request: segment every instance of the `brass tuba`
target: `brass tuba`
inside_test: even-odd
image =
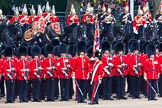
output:
[[[29,30],[25,31],[24,35],[24,39],[27,41],[30,41],[33,37],[33,33],[31,29],[27,29]]]

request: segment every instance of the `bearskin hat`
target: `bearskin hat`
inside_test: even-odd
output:
[[[123,51],[124,51],[124,46],[122,42],[118,41],[115,46],[115,50],[116,52]]]
[[[159,47],[159,52],[161,52],[162,50],[162,43],[160,43],[158,49]]]
[[[8,47],[11,47],[13,51],[13,54],[16,55],[17,55],[17,47],[15,43],[12,43],[8,44]]]
[[[32,56],[36,56],[40,55],[40,53],[41,51],[39,46],[38,45],[34,45],[31,49],[31,54]]]
[[[84,52],[85,54],[86,50],[86,42],[84,41],[79,41],[76,47],[77,47],[77,53],[80,54],[80,52]]]
[[[99,60],[101,60],[101,56],[102,56],[101,52],[97,51],[95,53],[95,57],[99,58]]]
[[[57,39],[53,39],[51,42],[51,43],[54,47],[60,44],[60,41]]]
[[[131,49],[131,44],[135,41],[137,40],[134,39],[132,39],[128,41],[128,46],[127,47],[129,52],[133,51]]]
[[[153,56],[156,52],[156,48],[154,44],[148,44],[146,48],[146,52],[149,58],[152,54]]]
[[[19,45],[22,47],[28,47],[29,44],[27,42],[23,42]]]
[[[28,54],[27,49],[26,47],[22,46],[18,48],[18,56],[26,56]]]
[[[117,41],[113,41],[112,44],[112,50],[115,50],[115,46]]]
[[[46,47],[46,54],[53,54],[54,52],[54,48],[52,44],[48,44]]]
[[[143,48],[143,53],[147,54],[146,53],[146,48],[149,43],[150,42],[145,42],[144,44],[143,42],[142,50]]]
[[[93,46],[90,46],[87,50],[87,55],[90,59],[93,55]]]
[[[132,52],[136,50],[139,50],[139,45],[138,41],[133,41],[130,46],[130,51]]]
[[[62,53],[67,53],[67,48],[66,44],[63,43],[59,45],[59,51],[60,55]]]
[[[60,56],[59,50],[59,46],[55,46],[54,51],[54,55],[56,56]]]
[[[91,40],[87,42],[87,44],[86,49],[90,47],[91,45],[92,47],[94,43],[95,42]]]
[[[13,53],[13,51],[11,47],[7,47],[5,50],[5,56],[8,57],[12,57]]]
[[[45,56],[47,55],[46,52],[46,46],[45,45],[41,47],[41,54]]]
[[[73,44],[71,45],[69,45],[68,50],[68,54],[72,55],[74,58],[75,55],[74,50],[74,46],[76,45]]]
[[[108,41],[104,40],[103,42],[102,40],[101,47],[103,54],[106,50],[110,50],[110,45]]]
[[[33,47],[29,46],[28,49],[28,56],[32,56],[31,52],[31,48]]]

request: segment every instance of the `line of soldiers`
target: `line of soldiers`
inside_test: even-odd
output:
[[[128,84],[129,92],[133,99],[140,99],[140,92],[145,91],[143,92],[148,98],[148,100],[156,100],[156,92],[162,97],[162,74],[161,76],[162,62],[161,57],[162,51],[162,42],[158,45],[157,42],[147,42],[134,40],[130,40],[128,47],[130,51],[128,54],[124,54],[125,48],[123,42],[119,41],[114,41],[112,44],[112,55],[110,49],[110,43],[107,41],[102,41],[101,46],[101,51],[96,51],[94,55],[93,50],[93,43],[89,42],[81,41],[76,44],[72,43],[68,45],[61,43],[57,40],[53,40],[50,44],[46,45],[42,43],[36,44],[30,47],[27,43],[23,43],[18,47],[13,45],[9,45],[1,51],[2,55],[0,62],[0,81],[5,80],[6,88],[6,103],[13,103],[16,97],[19,96],[20,102],[28,102],[31,98],[32,94],[32,102],[38,102],[42,99],[46,101],[55,101],[59,96],[58,82],[60,81],[60,95],[61,101],[67,101],[72,98],[74,92],[73,87],[73,80],[76,88],[76,98],[79,103],[86,103],[87,95],[88,93],[88,98],[92,101],[88,104],[98,104],[98,99],[102,91],[102,98],[105,100],[113,100],[112,95],[115,87],[116,99],[127,99],[125,92],[125,84],[127,79]],[[155,51],[159,49],[159,53]],[[142,50],[140,53],[140,47]],[[141,86],[143,89],[141,90]],[[160,47],[155,46],[157,45]]]

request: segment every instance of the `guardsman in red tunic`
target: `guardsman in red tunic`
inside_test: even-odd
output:
[[[139,43],[137,41],[133,41],[131,44],[130,48],[132,53],[129,60],[129,66],[130,70],[129,70],[131,82],[131,88],[132,98],[135,99],[140,99],[140,94],[141,80],[143,73],[142,75],[141,67],[142,69],[141,57],[139,53]]]
[[[160,70],[158,71],[160,71],[159,74],[160,72],[159,83],[159,94],[161,98],[162,96],[162,43],[160,43],[159,46],[159,52],[160,54],[158,58],[157,58],[159,65]]]
[[[7,24],[11,24],[17,21],[18,21],[19,15],[18,7],[16,7],[15,14],[15,15],[11,17],[11,19],[7,21]]]
[[[75,77],[75,79],[76,85],[78,89],[77,90],[78,97],[77,98],[78,103],[86,103],[85,99],[86,97],[86,83],[89,71],[88,66],[88,62],[89,62],[87,58],[88,57],[85,57],[86,46],[86,42],[84,41],[80,41],[79,43],[78,41],[77,48],[78,57],[75,58],[74,67],[73,77]]]
[[[27,55],[27,48],[25,47],[19,47],[18,50],[18,54],[20,57],[20,58],[17,62],[16,66],[17,70],[16,68],[17,72],[17,76],[19,84],[19,97],[20,103],[25,102],[29,101],[28,100],[27,93],[28,93],[29,75],[29,71],[30,67],[28,66],[30,66],[29,62],[28,62],[26,57]]]
[[[143,12],[140,7],[140,5],[138,11],[137,17],[136,15],[133,22],[133,31],[135,34],[139,34],[139,28],[141,27],[146,28],[147,26],[146,20],[145,20],[143,16]]]
[[[43,65],[42,67],[41,62],[39,58],[40,52],[40,47],[38,45],[34,45],[31,49],[31,53],[33,57],[32,61],[30,63],[30,73],[31,71],[30,77],[32,84],[32,92],[33,102],[40,102],[40,92],[41,80],[43,76],[42,69]]]
[[[113,69],[113,58],[111,54],[109,53],[110,47],[110,45],[108,41],[103,41],[101,45],[102,50],[103,52],[102,57],[101,61],[102,60],[104,71],[102,82],[103,84],[103,100],[113,100],[111,96],[112,96],[112,84],[113,72],[112,67]]]
[[[69,79],[70,69],[71,67],[69,59],[66,57],[67,50],[67,46],[64,44],[60,44],[59,47],[60,57],[58,61],[59,65],[58,69],[59,69],[60,86],[61,88],[61,101],[68,101],[69,97],[68,98],[69,92]]]
[[[70,65],[69,79],[69,99],[72,99],[72,97],[74,93],[73,85],[73,81],[72,76],[71,77],[73,70],[74,72],[74,60],[76,59],[72,58],[75,56],[74,51],[74,44],[70,44],[68,48],[68,58]]]
[[[21,25],[23,26],[24,24],[28,24],[28,22],[29,18],[28,20],[27,9],[26,4],[24,4],[24,6],[21,16],[20,14],[18,19]]]
[[[91,102],[87,104],[91,105],[95,104],[99,104],[98,101],[99,96],[98,93],[98,88],[101,82],[101,81],[103,74],[103,65],[101,59],[101,55],[102,57],[101,52],[97,51],[95,54],[95,61],[93,67],[91,82],[92,90],[92,95]]]
[[[154,45],[150,43],[151,44],[147,45],[146,49],[148,57],[148,58],[145,63],[144,68],[144,79],[147,81],[148,85],[148,101],[153,100],[158,100],[154,97],[156,97],[156,89],[158,85],[158,81],[160,73],[159,75],[159,64],[157,59],[155,59],[155,55],[156,49]]]
[[[114,77],[116,81],[117,97],[117,99],[127,99],[125,96],[125,79],[127,75],[127,67],[128,65],[126,56],[122,53],[124,53],[123,50],[124,52],[124,47],[123,43],[119,42],[116,43],[116,47],[115,49],[117,53],[117,55],[114,59],[114,69],[115,67],[114,73]]]
[[[4,62],[3,63],[4,76],[6,83],[6,92],[7,90],[6,99],[6,103],[13,103],[14,101],[14,97],[15,99],[14,94],[15,80],[17,75],[16,72],[16,66],[15,62],[12,58],[13,54],[13,51],[11,47],[7,47],[5,50],[5,56],[6,58]]]
[[[0,92],[1,90],[0,94],[0,98],[3,97],[4,97],[4,78],[3,73],[4,75],[3,70],[3,63],[4,59],[2,57],[2,52],[1,52],[0,65]]]
[[[55,89],[54,84],[55,86],[55,77],[57,69],[57,66],[60,64],[57,64],[57,63],[53,57],[54,49],[53,45],[51,44],[50,44],[46,46],[46,51],[47,57],[44,61],[44,65],[45,63],[44,67],[46,76],[46,90],[47,100],[45,101],[54,101],[55,99],[54,100]]]

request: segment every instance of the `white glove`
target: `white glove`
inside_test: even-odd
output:
[[[111,63],[107,64],[112,67],[114,65]]]
[[[144,76],[144,80],[147,80],[146,76],[145,78]]]
[[[137,34],[138,34],[138,30],[137,32],[136,28],[133,28],[134,33]]]
[[[144,24],[144,28],[148,27],[147,26],[147,24]]]

